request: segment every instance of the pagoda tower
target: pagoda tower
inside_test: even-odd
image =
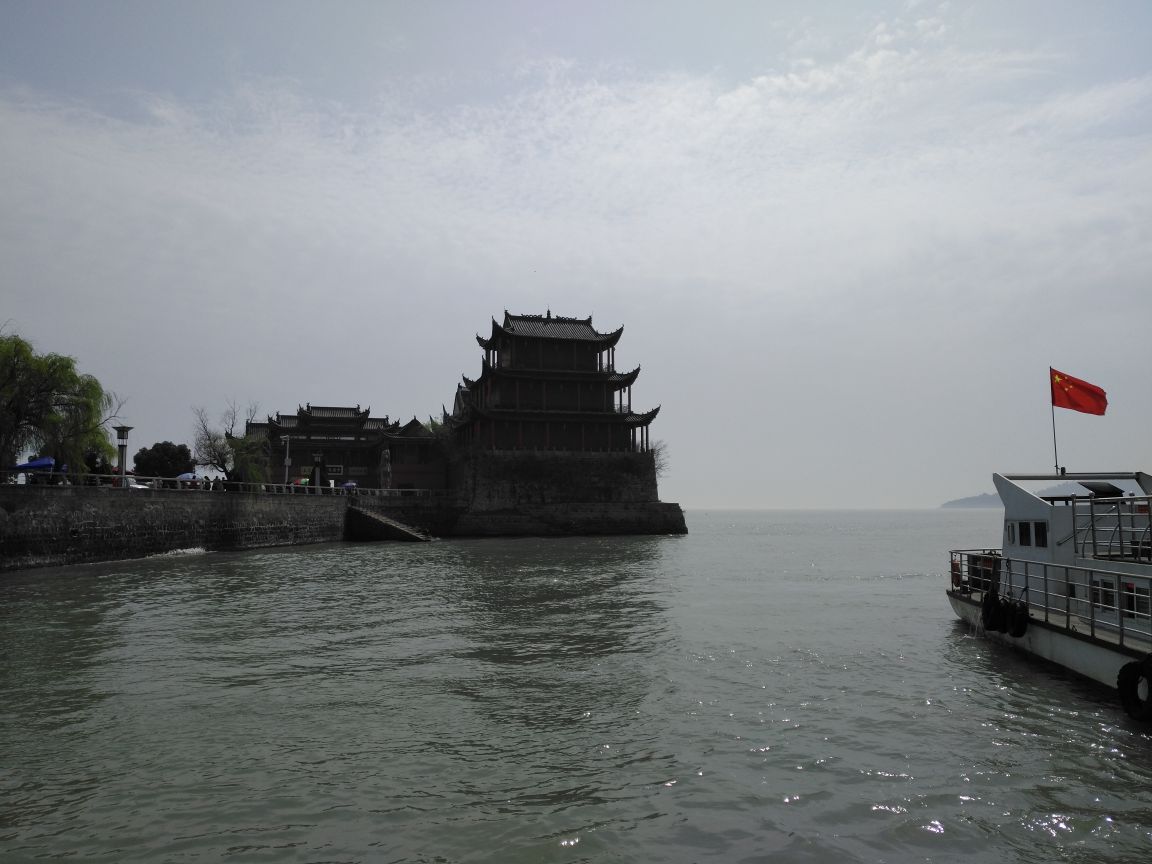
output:
[[[649,448],[649,425],[659,412],[659,407],[642,413],[632,410],[632,387],[641,369],[618,373],[615,368],[615,349],[624,328],[607,333],[596,331],[590,317],[583,319],[546,315],[511,315],[506,310],[502,324],[493,319],[489,337],[475,337],[485,353],[479,378],[465,378],[458,388],[451,420],[457,442],[484,451],[560,451],[586,453],[603,452],[614,453],[647,452]]]

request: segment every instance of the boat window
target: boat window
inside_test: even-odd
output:
[[[1150,592],[1148,587],[1137,585],[1133,583],[1124,583],[1124,601],[1125,617],[1132,618],[1138,617],[1147,619],[1152,609],[1150,602]]]
[[[1005,522],[1005,532],[1006,544],[1014,545],[1016,541],[1015,538],[1015,523],[1009,522]]]
[[[1036,547],[1047,547],[1048,543],[1047,536],[1047,529],[1048,527],[1046,522],[1035,522],[1033,525],[1033,533]]]
[[[1116,594],[1114,588],[1114,583],[1110,581],[1106,582],[1101,580],[1091,579],[1091,603],[1099,608],[1106,610],[1115,610],[1116,606]]]
[[[1031,530],[1032,526],[1030,522],[1021,522],[1019,525],[1019,544],[1022,546],[1032,546],[1032,534]]]

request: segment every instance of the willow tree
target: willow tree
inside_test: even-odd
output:
[[[75,358],[53,353],[38,355],[28,341],[14,334],[0,334],[0,470],[13,465],[22,454],[33,451],[82,472],[86,455],[95,453],[111,460],[116,452],[109,438],[107,425],[115,416],[120,404],[114,393],[105,391],[96,378],[77,371]]]

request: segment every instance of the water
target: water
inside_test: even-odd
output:
[[[999,511],[690,513],[688,537],[454,541],[415,545],[333,545],[237,554],[182,555],[123,563],[8,574],[0,584],[0,860],[369,862],[1134,861],[1152,854],[1152,734],[1126,717],[1107,692],[974,637],[954,618],[944,596],[948,548],[997,545]]]

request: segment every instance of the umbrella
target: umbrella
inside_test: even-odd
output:
[[[189,472],[185,472],[177,476],[175,479],[180,480],[193,480],[197,479],[194,473]]]
[[[10,470],[19,471],[31,470],[50,471],[55,467],[55,460],[51,457],[42,457],[17,466]]]

